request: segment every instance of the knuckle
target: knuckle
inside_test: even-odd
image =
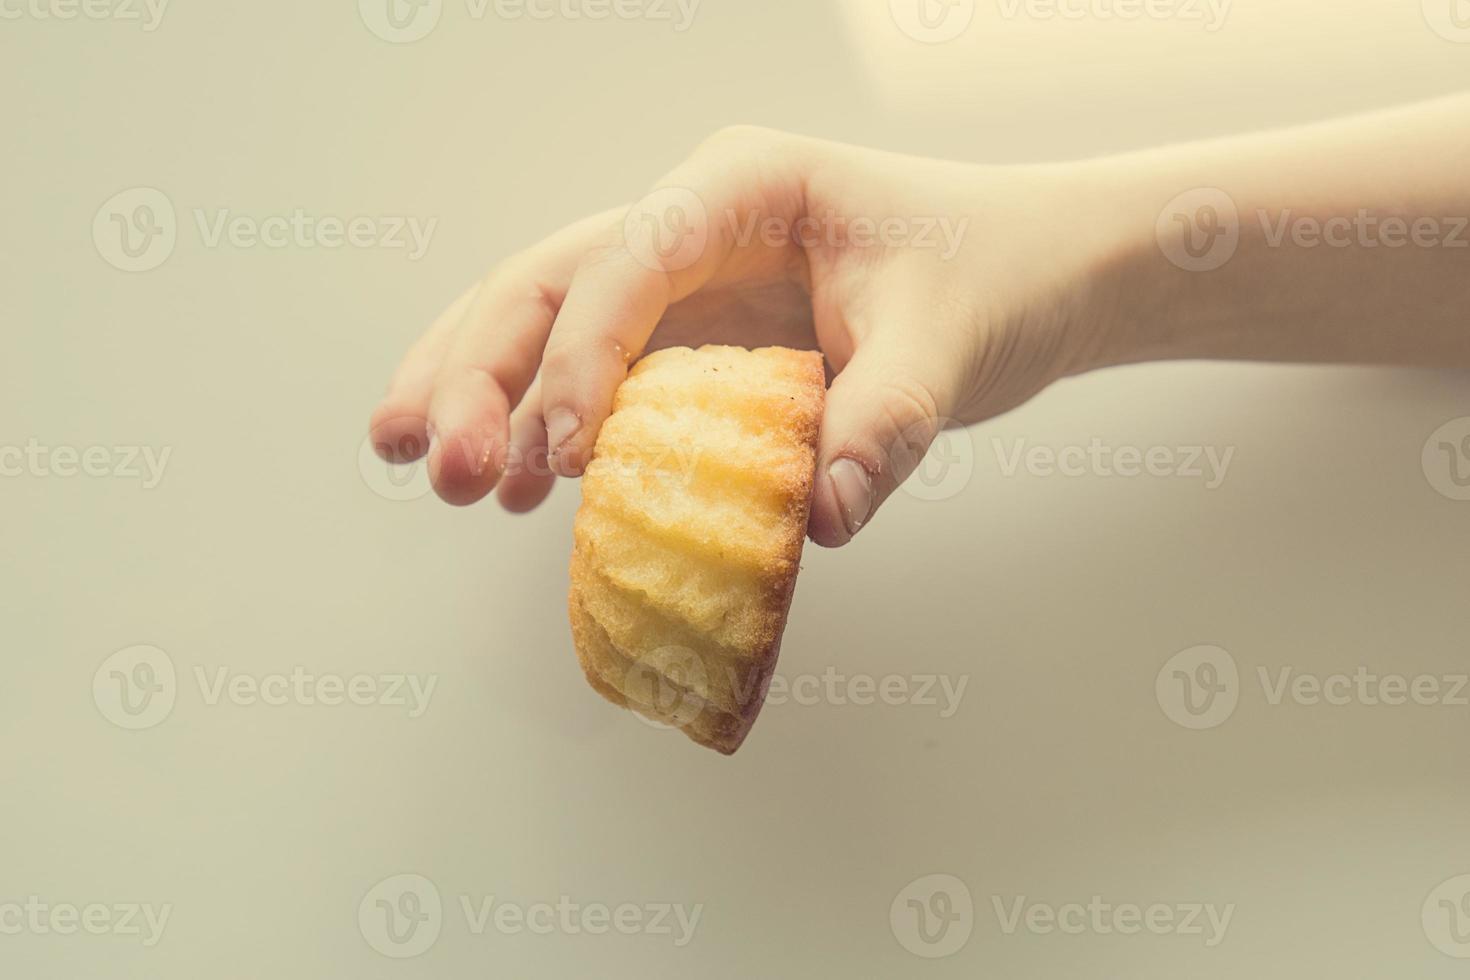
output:
[[[483,295],[502,297],[518,302],[524,302],[544,316],[554,317],[560,305],[561,296],[544,278],[544,262],[539,262],[535,250],[523,250],[508,257],[491,269],[481,282],[480,290]]]
[[[489,282],[508,277],[514,277],[527,274],[534,265],[535,260],[533,251],[529,249],[523,249],[508,256],[502,260],[488,272],[485,281]]]
[[[549,325],[553,323],[560,310],[562,298],[559,292],[540,279],[531,278],[526,280],[525,299],[528,305],[536,311],[539,320]]]
[[[888,379],[883,386],[881,401],[882,409],[895,424],[895,429],[900,430],[911,427],[918,423],[933,425],[938,415],[938,400],[925,384],[908,374],[899,374]]]
[[[616,235],[611,235],[606,239],[591,246],[583,254],[578,263],[578,274],[594,271],[607,266],[614,266],[626,262],[629,257],[629,243],[620,228]]]
[[[488,363],[465,366],[464,372],[469,384],[483,395],[488,396],[498,402],[508,402],[509,394],[513,389],[514,378],[509,366],[498,360]]]
[[[696,149],[696,155],[728,155],[732,153],[752,153],[767,149],[780,140],[780,134],[776,131],[763,127],[745,124],[735,124],[721,127],[704,139]]]
[[[534,251],[526,250],[507,257],[492,267],[481,281],[476,301],[483,301],[488,297],[508,297],[538,299],[537,293],[542,291],[542,278],[543,266],[538,264]]]
[[[939,426],[938,400],[925,384],[909,375],[896,375],[885,382],[876,403],[882,415],[886,453],[897,478],[901,479],[914,469],[937,434]]]
[[[543,390],[549,391],[556,387],[558,379],[572,376],[578,361],[577,353],[564,341],[553,341],[548,344],[543,355],[542,362]]]

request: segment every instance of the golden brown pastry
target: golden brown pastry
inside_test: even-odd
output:
[[[804,542],[813,483],[814,455],[825,393],[822,360],[817,352],[709,346],[660,350],[638,361],[620,387],[582,480],[583,500],[575,522],[569,607],[575,648],[589,683],[604,697],[660,723],[680,728],[694,741],[729,755],[739,747],[756,719],[774,671]]]

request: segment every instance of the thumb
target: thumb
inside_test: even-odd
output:
[[[921,362],[918,353],[886,342],[869,340],[835,379],[828,394],[818,451],[809,533],[814,542],[826,548],[846,545],[921,462],[954,404],[958,371],[933,361]]]

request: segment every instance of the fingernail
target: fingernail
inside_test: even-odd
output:
[[[829,475],[845,527],[850,535],[855,535],[867,520],[872,509],[872,492],[870,476],[864,467],[854,460],[844,457],[836,460],[829,466]]]
[[[559,452],[567,441],[581,429],[582,421],[575,413],[563,408],[557,408],[548,413],[546,423],[549,451],[553,455]]]

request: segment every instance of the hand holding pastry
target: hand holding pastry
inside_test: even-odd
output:
[[[404,461],[424,454],[438,494],[454,504],[472,503],[496,488],[505,507],[525,511],[545,497],[553,475],[579,476],[632,359],[650,349],[711,344],[819,349],[832,375],[818,448],[809,532],[819,545],[844,545],[912,469],[942,424],[977,422],[1016,406],[1058,378],[1108,365],[1174,357],[1470,366],[1463,312],[1470,300],[1463,218],[1470,213],[1470,186],[1464,180],[1470,97],[1456,97],[1329,124],[1065,164],[995,167],[926,160],[745,127],[719,131],[635,204],[579,222],[504,263],[450,307],[407,356],[372,423],[380,453]]]
[[[504,263],[447,310],[406,358],[373,421],[375,441],[386,456],[406,462],[428,452],[429,473],[440,496],[454,504],[471,504],[495,489],[510,510],[525,511],[543,500],[555,475],[580,476],[632,359],[655,348],[716,344],[820,350],[834,375],[822,424],[809,529],[814,541],[829,546],[844,545],[915,466],[942,424],[975,422],[1016,405],[1056,378],[1080,368],[1095,343],[1084,280],[1098,252],[1086,234],[1057,243],[1034,219],[1043,210],[1077,212],[1087,201],[1086,188],[1059,170],[979,167],[899,156],[744,127],[718,132],[636,204],[579,222]]]
[[[495,489],[506,508],[525,511],[544,499],[555,476],[587,476],[577,524],[569,607],[576,650],[590,684],[606,697],[727,754],[749,734],[774,669],[806,528],[819,545],[845,545],[917,464],[942,425],[976,423],[1018,405],[1058,378],[1103,366],[1161,358],[1218,357],[1470,366],[1464,311],[1470,298],[1464,251],[1428,232],[1464,229],[1470,198],[1464,182],[1466,97],[1341,123],[1073,164],[991,168],[904,157],[760,130],[732,129],[715,135],[636,203],[577,223],[505,263],[451,306],[406,358],[372,423],[380,453],[403,462],[425,454],[436,491],[449,503],[471,504]],[[1301,212],[1333,237],[1288,235],[1279,216]]]

